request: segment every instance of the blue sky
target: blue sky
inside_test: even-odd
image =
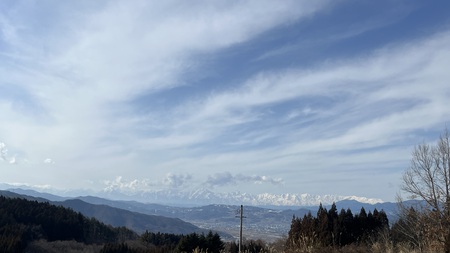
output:
[[[450,71],[450,3],[446,1],[267,1],[1,1],[0,6],[0,111],[1,182],[12,184],[21,184],[48,189],[101,191],[108,188],[130,194],[159,189],[190,190],[203,187],[219,192],[238,191],[252,193],[298,193],[352,195],[393,200],[398,192],[402,173],[409,163],[411,148],[420,142],[434,142],[449,123]]]

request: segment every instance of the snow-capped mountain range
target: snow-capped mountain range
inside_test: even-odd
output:
[[[81,196],[96,196],[114,200],[125,200],[176,206],[197,206],[214,204],[258,206],[289,207],[317,206],[321,203],[324,205],[330,205],[334,202],[345,200],[354,200],[363,203],[370,204],[383,203],[384,201],[380,199],[355,196],[323,195],[317,195],[305,193],[301,194],[294,194],[290,193],[284,194],[273,194],[269,193],[253,194],[238,192],[229,192],[225,193],[219,192],[214,192],[208,189],[202,188],[190,191],[184,190],[161,190],[131,191],[109,190],[98,191],[82,190],[77,190],[65,191],[49,188],[43,190],[47,193],[69,198]],[[0,184],[0,188],[4,190],[17,188],[26,189],[42,192],[42,189],[31,186]]]
[[[361,203],[373,204],[385,202],[381,199],[352,196],[325,195],[301,194],[272,194],[268,193],[258,194],[251,194],[238,192],[220,193],[211,191],[207,189],[199,189],[194,191],[176,191],[170,190],[152,191],[148,191],[130,195],[117,192],[103,192],[102,196],[110,198],[120,195],[123,199],[135,200],[148,203],[152,203],[186,205],[199,205],[218,204],[237,205],[268,206],[317,206],[321,203],[328,206],[334,202],[345,200],[355,200]]]

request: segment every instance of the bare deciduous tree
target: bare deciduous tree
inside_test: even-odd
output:
[[[402,190],[412,195],[411,198],[424,200],[428,206],[427,216],[432,217],[437,227],[433,233],[442,244],[449,233],[450,209],[450,132],[446,129],[440,137],[435,146],[424,143],[418,145],[413,149],[410,167],[403,173],[403,179]]]

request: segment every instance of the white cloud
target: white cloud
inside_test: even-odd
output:
[[[114,180],[103,180],[103,184],[104,186],[103,190],[107,192],[118,192],[128,194],[137,194],[149,191],[167,189],[177,189],[181,187],[187,186],[192,187],[192,175],[188,174],[181,174],[167,173],[162,179],[158,180],[151,180],[147,178],[131,179],[125,179],[121,176],[117,176]]]
[[[12,165],[16,165],[18,162],[16,158],[16,155],[12,156],[9,156],[8,153],[8,149],[5,143],[1,142],[0,143],[0,161],[7,162],[7,163]]]
[[[9,160],[9,164],[17,164],[17,161],[15,156],[11,157]]]
[[[247,175],[239,174],[233,176],[230,172],[223,172],[217,173],[209,176],[206,183],[211,187],[231,185],[235,185],[243,183],[251,183],[258,184],[267,183],[276,185],[284,183],[281,178],[271,178],[267,176],[252,175],[252,176]]]
[[[7,156],[8,150],[5,144],[6,143],[0,142],[0,159],[3,161],[7,160]]]
[[[45,164],[54,164],[55,163],[52,159],[48,158],[43,161]]]
[[[309,106],[308,106],[300,110],[293,110],[287,114],[286,119],[287,121],[298,118],[298,117],[303,116],[308,116],[315,113]]]
[[[113,180],[104,180],[104,182],[103,182],[105,186],[104,191],[108,192],[119,191],[117,192],[130,193],[134,193],[137,191],[145,191],[151,184],[148,179],[144,179],[140,180],[136,179],[132,180],[125,180],[122,176],[118,176]]]
[[[189,183],[192,179],[192,175],[186,174],[178,174],[168,173],[164,179],[163,182],[164,185],[169,187],[172,188],[178,188],[184,186]]]

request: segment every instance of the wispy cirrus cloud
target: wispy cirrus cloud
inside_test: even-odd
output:
[[[291,69],[278,72],[262,73],[251,78],[238,89],[209,96],[196,104],[184,108],[187,118],[180,121],[186,134],[191,130],[209,133],[216,143],[233,143],[233,149],[221,154],[207,151],[207,155],[203,154],[201,160],[186,158],[175,159],[167,165],[176,167],[182,164],[195,164],[203,169],[216,163],[218,171],[233,168],[229,173],[236,173],[240,170],[253,171],[257,168],[274,172],[271,168],[277,167],[275,175],[284,171],[301,174],[304,170],[311,182],[323,181],[324,177],[311,175],[307,171],[332,171],[339,180],[353,178],[356,172],[361,178],[373,173],[374,169],[399,173],[406,165],[409,153],[407,147],[416,143],[421,131],[432,129],[443,129],[450,115],[446,100],[450,93],[447,81],[450,77],[446,68],[450,54],[449,32],[442,32],[425,39],[420,39],[404,44],[394,44],[361,57],[328,63],[311,69]],[[294,102],[301,108],[308,108],[308,113],[298,114],[289,121],[282,121],[293,112],[288,109],[273,113],[266,109]],[[208,177],[213,182],[233,182],[234,176],[224,172],[220,177]],[[269,140],[268,145],[254,149],[256,139]],[[286,184],[296,184],[298,178],[292,179],[286,176]],[[261,130],[257,127],[245,128],[249,125],[266,125]],[[317,98],[320,102],[312,102],[311,98]]]
[[[444,32],[425,40],[419,40],[406,46],[396,45],[381,49],[366,57],[353,59],[342,62],[329,63],[314,69],[291,69],[286,71],[260,74],[247,81],[241,88],[231,92],[226,92],[209,97],[186,114],[191,115],[192,125],[216,126],[218,130],[229,122],[241,125],[251,122],[262,122],[270,120],[271,116],[266,115],[267,106],[282,105],[288,102],[296,101],[309,111],[299,121],[314,121],[321,120],[324,124],[318,126],[321,131],[332,130],[326,134],[327,139],[347,136],[355,140],[349,143],[356,150],[357,139],[371,142],[376,145],[383,140],[387,142],[390,138],[406,128],[412,131],[438,124],[444,124],[449,112],[445,107],[445,98],[449,93],[447,83],[448,74],[445,68],[450,50],[447,45],[450,40],[449,32]],[[315,97],[325,102],[318,102],[315,109],[310,103],[311,97]],[[292,112],[282,112],[281,118],[285,113],[292,118]],[[315,134],[311,134],[317,140],[323,139]],[[381,110],[380,104],[388,105]],[[376,128],[380,130],[375,132],[369,128]],[[328,145],[317,145],[324,148]],[[338,139],[344,145],[345,141]],[[279,135],[286,135],[283,131]],[[317,128],[313,130],[319,133]]]
[[[374,169],[399,172],[408,158],[408,147],[444,127],[450,114],[447,104],[449,93],[447,66],[450,58],[450,33],[444,24],[403,39],[393,36],[395,27],[405,25],[419,8],[410,8],[404,3],[386,9],[389,14],[373,11],[369,18],[349,15],[344,21],[339,21],[343,14],[334,12],[350,5],[346,2],[318,1],[287,1],[282,5],[268,1],[189,3],[178,1],[153,2],[143,1],[80,2],[70,1],[50,5],[18,2],[0,7],[0,110],[1,114],[0,137],[13,151],[20,172],[5,174],[5,180],[13,182],[25,175],[28,180],[42,180],[33,184],[55,183],[66,187],[65,178],[83,178],[87,176],[94,181],[125,174],[129,178],[165,178],[158,181],[117,179],[105,183],[113,189],[142,189],[154,187],[179,187],[198,182],[206,182],[226,188],[237,184],[244,189],[257,191],[257,184],[241,184],[245,182],[260,182],[274,190],[296,191],[299,180],[318,190],[324,189],[313,184],[328,180],[361,182]],[[317,27],[329,27],[331,32],[325,36]],[[382,29],[388,29],[378,43],[373,38],[379,38]],[[36,169],[44,172],[33,178]],[[83,185],[72,180],[73,187]],[[367,187],[368,194],[376,189]],[[322,176],[331,171],[332,177]]]
[[[9,47],[3,50],[0,72],[4,78],[3,85],[12,85],[22,91],[23,106],[21,111],[14,107],[4,108],[8,123],[1,128],[8,142],[17,142],[17,146],[34,147],[25,143],[46,143],[44,150],[28,150],[29,155],[36,154],[42,161],[50,152],[59,153],[58,161],[73,159],[73,155],[91,147],[102,148],[103,143],[119,138],[126,143],[142,138],[131,132],[141,126],[135,124],[155,125],[155,122],[141,121],[141,117],[128,102],[143,94],[150,95],[185,84],[181,78],[186,71],[198,71],[198,61],[191,57],[199,53],[222,49],[244,41],[272,27],[307,16],[323,8],[326,1],[305,4],[293,0],[281,6],[268,2],[252,1],[244,3],[235,2],[186,5],[176,1],[162,3],[136,2],[132,4],[117,1],[102,4],[69,3],[56,5],[49,11],[20,4],[12,5],[9,10],[1,14],[2,34]],[[48,28],[42,27],[35,30],[30,18],[15,13],[29,12],[31,16],[45,16],[58,18],[59,22],[50,23]],[[57,10],[73,7],[74,11],[69,20],[58,14]],[[164,136],[193,139],[185,134],[165,132]],[[155,111],[152,115],[145,115],[145,119],[154,118],[157,122],[163,114]],[[127,139],[117,137],[126,132]],[[165,137],[159,137],[164,148]],[[170,122],[162,122],[165,129]],[[169,11],[171,15],[160,15]],[[61,142],[71,144],[61,146]]]

